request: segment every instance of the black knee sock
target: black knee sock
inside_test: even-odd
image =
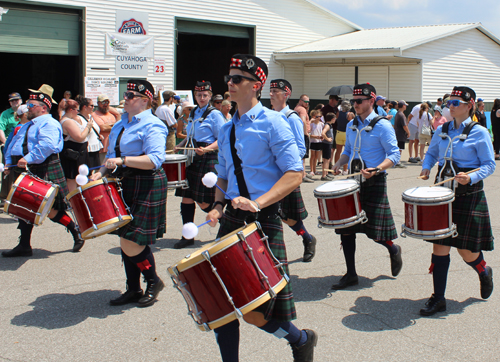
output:
[[[155,260],[151,250],[149,246],[146,246],[144,250],[139,254],[130,258],[131,261],[136,264],[145,278],[149,282],[154,282],[154,283],[158,282],[159,278],[156,273]]]
[[[124,266],[127,279],[128,290],[135,291],[140,291],[141,289],[140,280],[141,272],[138,266],[133,262],[131,260],[122,250],[121,253]]]
[[[196,206],[193,202],[193,204],[189,204],[181,203],[181,213],[183,225],[187,223],[195,221],[194,220],[195,210]]]
[[[431,269],[432,267],[434,290],[434,294],[437,299],[444,299],[445,291],[446,289],[447,277],[450,261],[450,255],[442,256],[432,254],[432,264]]]
[[[304,344],[307,340],[307,333],[298,329],[293,323],[289,322],[279,322],[275,320],[271,320],[260,328],[268,333],[272,334],[278,338],[285,338],[290,344],[294,344],[298,347]]]
[[[484,275],[488,275],[488,273],[486,267],[486,263],[482,252],[481,251],[478,257],[475,261],[471,262],[465,262],[474,269],[480,276]]]
[[[24,249],[31,249],[31,245],[30,241],[31,239],[31,235],[34,225],[26,222],[22,220],[19,220],[18,229],[20,229],[21,233],[19,242],[19,246]]]
[[[343,251],[346,263],[347,270],[347,274],[352,275],[357,275],[355,265],[356,238],[356,234],[347,234],[349,235],[342,234],[341,237]]]
[[[70,217],[65,211],[61,211],[59,210],[57,214],[50,220],[54,222],[62,225],[65,226],[72,235],[75,240],[79,235],[78,229],[77,229],[75,224]]]
[[[235,320],[221,327],[214,329],[216,340],[218,344],[222,359],[223,362],[239,362],[239,341],[240,337],[239,326],[239,320]]]
[[[302,236],[303,240],[306,242],[310,242],[312,241],[312,237],[311,236],[306,229],[302,221],[303,220],[298,220],[295,225],[289,227],[297,233],[295,234]]]
[[[398,249],[394,243],[391,240],[387,241],[377,241],[375,242],[383,246],[388,250],[391,255],[397,254],[398,250]]]

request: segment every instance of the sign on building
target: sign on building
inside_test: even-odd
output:
[[[85,97],[93,99],[95,105],[97,103],[97,99],[98,95],[102,94],[106,94],[110,99],[110,105],[118,105],[120,100],[119,93],[119,79],[116,77],[85,77]]]

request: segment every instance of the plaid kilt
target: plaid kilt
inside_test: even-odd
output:
[[[343,234],[364,233],[369,238],[376,241],[387,241],[396,239],[398,237],[394,221],[390,207],[387,194],[386,174],[382,174],[378,176],[374,176],[375,180],[375,184],[371,186],[361,186],[360,193],[361,207],[365,212],[369,222],[362,224],[358,224],[348,228],[338,229],[335,230],[336,234]]]
[[[215,187],[211,188],[208,188],[202,183],[202,179],[206,173],[211,172],[216,173],[215,166],[218,162],[218,152],[209,152],[200,157],[196,156],[190,166],[186,168],[186,177],[190,187],[185,189],[181,188],[176,189],[175,196],[190,198],[199,203],[207,203],[212,204],[215,199]]]
[[[297,221],[306,219],[308,215],[303,199],[301,194],[300,187],[296,188],[280,202],[282,212],[287,219],[295,220]]]
[[[458,235],[455,239],[450,237],[444,239],[434,240],[425,240],[431,243],[455,247],[459,249],[465,249],[474,252],[478,252],[482,250],[490,251],[494,249],[494,245],[487,202],[483,188],[483,180],[473,185],[472,185],[468,191],[473,193],[462,196],[456,196],[452,204],[452,221],[456,224]]]
[[[121,181],[123,192],[124,201],[130,208],[133,220],[119,229],[111,233],[141,245],[154,244],[157,239],[162,237],[166,230],[166,213],[167,191],[167,179],[163,169],[161,167],[155,175],[139,175],[128,177],[123,177]]]
[[[52,208],[61,211],[67,210],[67,205],[65,199],[69,192],[67,185],[66,179],[62,168],[59,159],[56,159],[44,164],[32,164],[28,165],[30,172],[40,178],[46,181],[49,181],[57,185],[59,185],[59,189]],[[15,167],[14,172],[16,173],[16,177],[21,174],[25,170]]]
[[[270,309],[271,300],[253,310],[263,313],[266,320],[273,319],[282,322],[290,321],[296,319],[296,313],[293,296],[292,288],[290,282],[278,293],[271,311]],[[277,216],[274,218],[269,218],[258,222],[260,223],[264,233],[268,236],[268,240],[271,251],[274,255],[283,265],[284,272],[289,275],[289,271],[285,245],[283,235],[283,230],[281,221]],[[231,233],[235,230],[245,225],[243,221],[234,217],[227,209],[220,220],[220,226],[217,237],[221,238]]]

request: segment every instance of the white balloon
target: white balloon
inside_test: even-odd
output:
[[[89,173],[89,169],[87,165],[83,164],[79,166],[78,170],[80,175],[82,175],[87,176]]]
[[[81,186],[82,186],[88,183],[88,179],[86,175],[84,175],[80,174],[76,176],[76,183]]]
[[[187,222],[189,223],[184,224],[182,230],[182,236],[186,239],[192,239],[198,235],[198,228],[196,224],[192,222]]]
[[[2,163],[0,163],[0,172],[3,172],[5,168],[4,164]]]
[[[218,178],[216,174],[212,172],[207,172],[202,179],[202,183],[207,187],[209,188],[213,188],[216,185],[217,181]]]

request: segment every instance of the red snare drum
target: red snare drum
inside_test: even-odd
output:
[[[129,208],[125,203],[121,195],[122,189],[118,180],[111,178],[103,178],[99,180],[90,182],[80,187],[73,191],[66,197],[71,206],[71,210],[79,227],[83,239],[89,239],[106,234],[123,226],[130,222],[133,218],[130,214]]]
[[[59,186],[47,181],[41,179],[34,175],[25,172],[20,175],[12,186],[4,206],[4,212],[34,225],[40,226],[52,208],[59,189]]]
[[[314,191],[314,195],[318,200],[318,204],[320,213],[318,227],[324,227],[338,229],[349,227],[361,223],[367,223],[366,213],[361,208],[359,193],[359,185],[357,181],[352,179],[345,179],[328,182],[317,187]]]
[[[402,226],[401,237],[409,236],[421,239],[434,240],[449,237],[457,237],[456,225],[452,221],[452,203],[455,198],[454,192],[449,188],[436,186],[438,187],[416,187],[405,191],[402,195],[402,199],[405,204],[405,222]]]
[[[175,286],[182,294],[187,304],[189,313],[201,330],[207,331],[224,325],[253,310],[275,296],[280,291],[284,288],[288,281],[288,277],[284,272],[281,265],[275,258],[268,246],[267,239],[258,223],[255,222],[237,230],[225,237],[201,248],[191,255],[187,256],[177,264],[168,268]]]
[[[187,155],[166,155],[166,158],[162,166],[166,174],[168,182],[167,181],[167,186],[169,189],[184,188],[188,188],[188,183],[186,177],[186,171]]]

